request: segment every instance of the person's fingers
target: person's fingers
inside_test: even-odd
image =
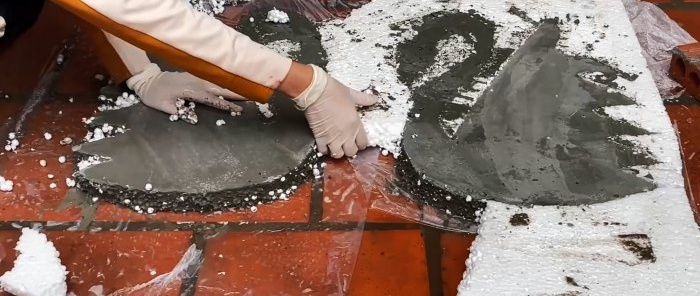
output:
[[[176,107],[174,102],[171,102],[163,101],[163,103],[153,104],[155,105],[150,105],[146,104],[146,105],[162,112],[166,113],[170,115],[174,115],[177,114],[177,107]]]
[[[321,140],[317,140],[317,148],[320,154],[327,155],[328,153],[328,149],[327,142]]]
[[[329,143],[328,147],[330,151],[330,156],[333,158],[337,159],[341,158],[346,155],[345,154],[342,148],[342,143],[338,141],[334,141],[334,142]]]
[[[218,97],[212,97],[205,93],[197,92],[192,92],[188,94],[189,96],[188,100],[205,105],[218,109],[229,112],[240,112],[244,109],[242,107],[234,103]]]
[[[369,144],[368,138],[365,130],[363,126],[361,125],[357,134],[355,141],[356,145],[359,150],[363,150],[367,148]]]
[[[344,155],[350,157],[355,156],[358,152],[358,147],[355,142],[354,139],[350,139],[345,143],[344,143],[342,147],[344,152]]]
[[[351,93],[351,98],[356,105],[361,106],[369,106],[377,103],[379,99],[378,97],[374,95],[352,90]]]

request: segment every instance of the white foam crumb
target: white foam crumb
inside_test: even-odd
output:
[[[112,110],[116,110],[132,106],[139,103],[140,101],[136,95],[124,92],[115,99],[107,97],[103,95],[98,96],[98,100],[105,102],[106,103],[98,107],[98,111]]]
[[[282,40],[277,40],[267,43],[266,47],[286,57],[292,57],[295,53],[299,53],[301,50],[301,43],[287,39],[280,39]]]
[[[172,122],[178,121],[179,119],[178,115],[174,114],[169,116],[169,120]]]
[[[65,266],[62,265],[59,257],[59,253],[51,242],[47,239],[46,235],[32,229],[24,228],[15,248],[19,253],[11,270],[0,276],[0,287],[4,290],[14,295],[23,296],[64,296],[67,292],[66,278],[67,272]]]
[[[45,134],[44,132],[44,137],[46,140],[50,140],[52,139],[52,135],[50,133],[46,132]]]
[[[66,178],[65,183],[66,181],[66,186],[70,188],[71,188],[75,187],[76,183],[75,180],[74,180],[70,178]]]
[[[287,13],[284,12],[276,9],[276,8],[271,9],[273,10],[268,11],[267,15],[266,22],[281,23],[289,23],[290,19]]]
[[[16,150],[19,145],[20,144],[18,139],[17,138],[17,134],[15,133],[8,133],[8,139],[6,140],[6,144],[4,148],[6,150],[5,151],[9,152],[16,151]]]
[[[252,17],[250,17],[249,20],[250,22],[254,22],[256,20]]]
[[[64,60],[64,55],[62,54],[58,54],[56,58],[56,64],[60,65],[63,64]]]
[[[52,174],[48,174],[47,177],[49,179],[53,179],[55,176]]]
[[[89,118],[82,118],[82,122],[87,125],[91,124],[94,121],[95,117],[91,117]]]
[[[96,74],[95,74],[94,78],[99,81],[103,81],[105,80],[105,76],[102,74],[98,74],[100,73]]]
[[[68,99],[69,103],[73,103],[74,102],[74,98],[72,97],[71,97]]]
[[[274,116],[274,113],[271,112],[269,108],[269,105],[267,104],[256,103],[260,112],[267,118],[270,118]]]
[[[104,287],[101,285],[92,285],[88,290],[88,292],[90,292],[95,296],[104,296]]]
[[[220,119],[216,121],[216,125],[218,126],[222,126],[226,124],[225,120],[221,119]]]
[[[236,111],[232,112],[229,114],[233,117],[240,116],[241,114],[241,112],[234,112]]]
[[[52,183],[49,184],[49,188],[53,189],[57,188],[57,184],[52,182]]]
[[[147,209],[147,213],[149,214],[153,214],[155,212],[154,208],[150,207],[148,208]]]
[[[66,162],[66,157],[64,156],[59,156],[58,160],[60,164],[61,163],[62,164]]]
[[[69,137],[66,137],[60,141],[60,144],[63,145],[67,145],[71,144],[73,140]]]
[[[5,179],[3,176],[0,176],[0,191],[5,192],[11,192],[13,189],[14,184],[13,181]]]
[[[152,184],[148,183],[147,183],[144,188],[145,188],[146,191],[151,191],[153,188]]]
[[[101,162],[98,157],[94,156],[89,156],[88,158],[80,161],[77,165],[79,171],[81,171],[97,164],[101,163]]]
[[[40,160],[39,159],[39,163],[41,167],[46,167],[47,163],[46,160],[42,160],[44,159]]]
[[[257,212],[258,208],[255,206],[253,206],[250,208],[251,212]]]

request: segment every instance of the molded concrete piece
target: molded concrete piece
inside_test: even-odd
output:
[[[106,124],[116,127],[124,126],[125,132],[106,139],[79,145],[75,150],[77,154],[99,156],[107,161],[78,171],[79,186],[91,195],[139,209],[186,211],[214,211],[229,208],[243,208],[278,198],[268,195],[268,191],[286,190],[309,179],[313,174],[309,165],[317,160],[313,149],[314,139],[302,111],[297,110],[291,100],[276,95],[271,101],[268,108],[275,115],[268,119],[254,102],[239,102],[245,109],[237,116],[204,106],[196,107],[199,123],[192,125],[181,121],[170,122],[168,115],[139,104],[128,108],[99,113],[91,125],[91,129]],[[319,34],[311,22],[296,14],[290,14],[291,24],[268,24],[258,15],[254,15],[260,22],[244,22],[241,29],[257,41],[266,44],[277,42],[282,53],[305,62],[325,66],[325,53],[321,47]],[[226,124],[218,125],[217,120],[223,120]]]
[[[560,35],[556,22],[546,22],[511,56],[508,62],[479,98],[466,96],[458,88],[473,86],[476,78],[495,70],[505,58],[493,46],[493,25],[479,16],[460,13],[427,16],[419,23],[418,34],[414,39],[399,46],[398,59],[401,78],[408,86],[416,80],[416,73],[425,72],[434,60],[421,58],[435,56],[436,44],[454,34],[460,34],[472,42],[473,52],[463,61],[449,68],[447,72],[413,89],[414,106],[404,134],[404,147],[407,158],[403,158],[399,173],[409,177],[407,191],[420,193],[420,187],[431,186],[439,190],[438,194],[416,195],[427,203],[468,216],[474,206],[464,200],[488,199],[515,204],[567,205],[603,202],[655,188],[650,176],[636,176],[633,167],[656,163],[648,154],[618,136],[646,134],[644,130],[626,122],[611,119],[602,109],[607,106],[634,104],[633,100],[613,91],[615,78],[625,74],[594,60],[564,55],[555,48]],[[459,196],[458,203],[445,200],[446,195]],[[410,181],[418,176],[424,180],[422,184]],[[469,28],[469,32],[459,32],[454,28]]]

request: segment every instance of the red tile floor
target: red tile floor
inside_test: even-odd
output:
[[[16,182],[14,192],[0,194],[0,273],[9,270],[16,255],[13,249],[21,227],[40,225],[59,250],[62,261],[69,271],[68,286],[77,295],[89,295],[99,287],[105,294],[124,295],[155,295],[154,289],[129,289],[173,270],[193,244],[202,254],[203,262],[189,265],[174,281],[158,281],[161,295],[330,295],[342,290],[351,295],[454,295],[464,272],[468,249],[476,235],[451,233],[419,225],[368,207],[370,200],[378,197],[375,191],[366,194],[354,176],[352,166],[346,161],[329,161],[323,179],[307,184],[289,201],[260,206],[258,213],[174,214],[142,215],[110,204],[82,205],[71,202],[71,193],[62,181],[74,171],[70,147],[58,144],[61,138],[80,139],[86,133],[80,118],[92,116],[98,104],[96,98],[100,87],[105,84],[94,76],[106,73],[96,58],[89,41],[81,34],[81,22],[48,3],[39,22],[22,38],[10,46],[0,48],[0,136],[17,129],[21,131],[21,146],[17,152],[0,154],[0,174]],[[667,104],[669,114],[678,127],[687,173],[687,186],[695,208],[700,210],[700,152],[700,104],[690,98]],[[700,3],[676,1],[656,1],[700,40]],[[64,64],[55,64],[58,53],[64,56]],[[44,131],[54,136],[50,142],[44,139]],[[69,158],[63,165],[57,159],[63,155]],[[392,161],[380,156],[379,164]],[[48,161],[46,168],[39,165],[41,159]],[[54,190],[48,186],[53,182],[59,185]]]

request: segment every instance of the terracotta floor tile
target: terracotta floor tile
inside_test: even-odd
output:
[[[101,286],[105,295],[121,289],[128,288],[147,282],[159,275],[169,272],[174,268],[190,245],[191,233],[187,232],[99,232],[95,233],[83,232],[48,232],[47,235],[54,244],[59,252],[62,263],[69,270],[68,281],[68,289],[78,295],[90,295],[88,290],[93,287]],[[5,257],[0,263],[0,274],[10,270],[17,254],[13,249],[19,237],[19,231],[0,231],[0,246],[5,252]],[[154,293],[141,295],[179,295],[180,282],[164,286],[158,291],[165,291],[161,294]],[[116,294],[119,295],[139,295],[139,293]]]
[[[385,231],[365,232],[363,238],[356,266],[352,278],[349,295],[399,295],[403,296],[420,295],[429,295],[428,279],[424,246],[419,229],[410,231]]]
[[[13,97],[28,96],[33,90],[39,80],[51,64],[55,63],[55,57],[62,48],[64,42],[74,30],[76,20],[73,16],[51,3],[46,3],[42,12],[34,26],[7,47],[0,46],[0,92],[8,94]]]
[[[411,201],[403,197],[390,195],[379,181],[385,178],[391,178],[393,173],[394,160],[390,157],[379,156],[378,160],[365,164],[376,171],[370,181],[358,178],[353,167],[348,160],[334,160],[328,161],[324,174],[325,179],[323,221],[336,222],[357,221],[363,217],[368,222],[405,222],[408,220],[383,210],[372,208],[372,204],[380,198],[386,203],[416,214],[419,208]],[[365,197],[365,188],[370,189],[369,197]],[[371,153],[367,151],[362,153]],[[403,215],[414,216],[408,214]]]
[[[71,147],[58,143],[67,136],[76,141],[83,138],[85,132],[81,120],[82,115],[91,114],[91,107],[83,105],[78,102],[72,104],[57,98],[51,98],[35,107],[35,109],[28,117],[19,136],[20,146],[17,151],[0,156],[4,165],[1,174],[15,182],[14,191],[7,193],[0,193],[0,217],[5,220],[30,220],[43,219],[59,221],[77,220],[79,211],[75,209],[69,209],[60,213],[55,211],[65,196],[67,190],[66,179],[72,175],[75,163],[72,156]],[[43,133],[51,133],[51,139],[47,141]],[[61,155],[66,158],[65,164],[58,161]],[[45,168],[40,165],[41,159],[47,162]],[[56,184],[56,188],[50,188],[52,183]],[[54,178],[49,178],[50,173]]]
[[[700,124],[700,106],[696,105],[689,106],[677,105],[668,105],[666,109],[673,123],[677,125],[680,136],[680,141],[682,149],[684,165],[686,172],[686,189],[689,194],[690,201],[695,213],[696,221],[700,222],[700,130],[698,127]]]
[[[350,270],[355,257],[347,254],[352,250],[353,243],[359,243],[360,232],[278,232],[276,233],[228,233],[209,239],[206,245],[205,260],[199,276],[197,295],[333,295],[344,283],[339,283]]]
[[[153,215],[139,214],[131,210],[109,203],[103,202],[98,206],[95,221],[147,221],[194,222],[304,222],[308,221],[310,205],[311,187],[311,183],[307,183],[299,187],[298,191],[290,197],[290,201],[278,201],[268,204],[259,205],[257,212],[245,211],[226,211],[208,214],[192,213],[181,214],[179,213],[157,213]]]
[[[466,261],[469,255],[470,246],[476,237],[476,234],[466,234],[444,233],[441,235],[442,255],[442,270],[443,290],[445,296],[457,295],[457,287],[463,278],[466,267]]]

